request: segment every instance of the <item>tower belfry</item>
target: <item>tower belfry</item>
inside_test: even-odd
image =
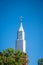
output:
[[[18,31],[17,34],[16,46],[16,50],[19,50],[24,52],[25,54],[26,50],[26,45],[25,34],[22,24],[22,15],[20,18],[20,26]]]

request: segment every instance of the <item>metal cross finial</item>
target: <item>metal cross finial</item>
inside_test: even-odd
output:
[[[24,17],[20,16],[20,20],[22,23],[22,18]]]

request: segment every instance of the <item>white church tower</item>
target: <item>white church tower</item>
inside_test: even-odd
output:
[[[25,34],[22,24],[22,16],[19,18],[21,18],[20,21],[20,27],[17,33],[17,37],[16,44],[16,50],[20,50],[24,52],[25,54],[26,50],[26,45]]]

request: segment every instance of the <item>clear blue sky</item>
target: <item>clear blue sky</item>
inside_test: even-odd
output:
[[[16,40],[17,36],[17,32],[20,25],[20,21],[19,17],[22,15],[24,18],[23,19],[23,23],[22,21],[25,32],[26,36],[25,35],[26,39],[26,45],[27,49],[26,47],[27,53],[29,57],[30,62],[29,65],[37,65],[37,62],[38,58],[42,58],[43,56],[43,0],[0,0],[0,51],[4,50],[2,49],[11,48],[9,47],[15,48]]]

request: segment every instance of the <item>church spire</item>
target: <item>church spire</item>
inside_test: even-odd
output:
[[[22,19],[23,17],[21,15],[20,20],[20,26],[19,31],[24,31],[23,28],[22,23]]]
[[[20,26],[18,31],[17,34],[16,46],[16,50],[20,50],[24,52],[25,54],[26,50],[26,45],[25,34],[22,24],[22,15],[20,18]]]

